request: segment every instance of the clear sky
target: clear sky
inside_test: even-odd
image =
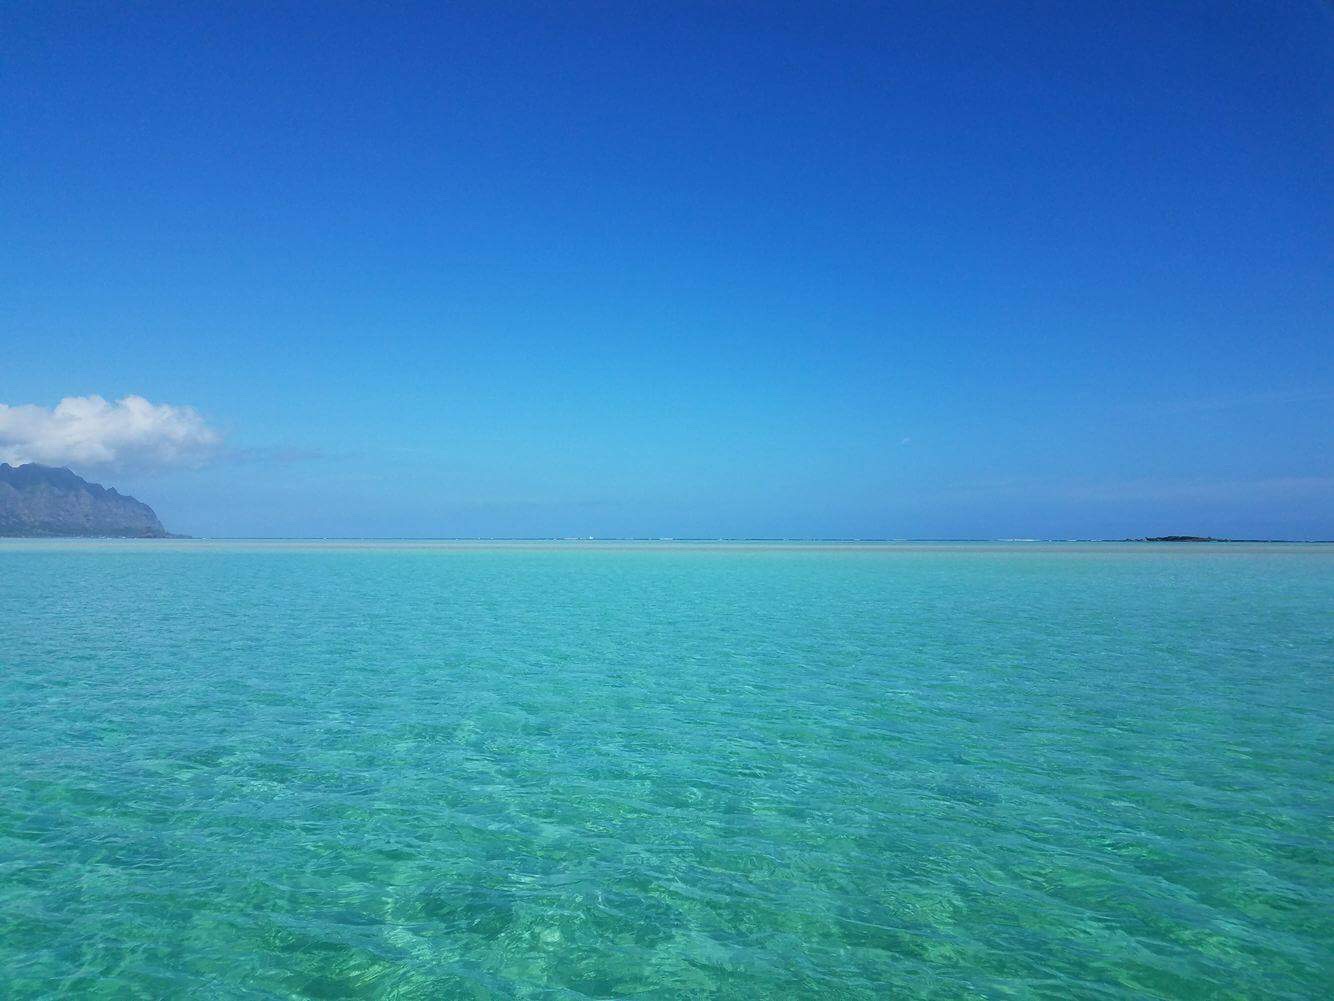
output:
[[[141,496],[172,529],[203,535],[554,536],[1095,537],[1179,533],[1334,538],[1334,323],[1334,9],[1316,0],[1248,3],[558,4],[7,4],[0,8],[0,393],[18,449],[63,398],[96,395],[193,408],[212,436],[206,455],[131,450],[75,470]]]

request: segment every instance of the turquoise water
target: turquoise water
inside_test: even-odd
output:
[[[1327,998],[1334,941],[1334,546],[676,546],[13,542],[0,544],[0,996],[279,998]]]

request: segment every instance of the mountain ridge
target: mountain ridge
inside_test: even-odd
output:
[[[75,537],[172,538],[151,507],[133,497],[85,479],[68,468],[29,463],[14,466],[0,461],[0,537]]]

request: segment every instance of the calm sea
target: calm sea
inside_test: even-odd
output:
[[[870,545],[6,542],[0,545],[0,996],[142,998],[1312,999],[1330,996],[1334,934],[1334,545]]]

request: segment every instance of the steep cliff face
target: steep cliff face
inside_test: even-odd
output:
[[[169,536],[152,509],[138,500],[83,479],[68,469],[31,464],[15,466],[0,462],[0,536],[19,537],[42,537],[63,536],[161,538]]]

